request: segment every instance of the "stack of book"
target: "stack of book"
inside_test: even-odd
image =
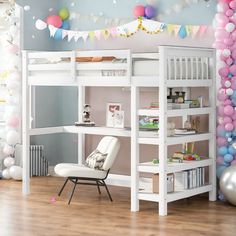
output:
[[[194,129],[179,128],[176,128],[175,131],[175,135],[185,135],[196,134],[196,130]]]
[[[200,187],[205,185],[205,169],[204,167],[201,167],[189,170],[188,170],[181,172],[175,173],[175,186],[177,191],[178,191],[195,188]]]

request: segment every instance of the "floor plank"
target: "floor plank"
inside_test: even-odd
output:
[[[183,200],[170,204],[168,210],[170,214],[166,217],[159,217],[157,213],[157,206],[155,203],[142,201],[140,212],[134,213],[130,213],[130,192],[128,188],[110,187],[114,202],[110,202],[103,188],[101,197],[99,196],[96,187],[90,186],[80,186],[77,190],[70,206],[67,205],[69,195],[69,191],[72,186],[68,185],[60,198],[56,196],[56,203],[51,203],[50,198],[55,196],[63,182],[63,178],[47,177],[45,178],[33,178],[31,182],[32,188],[32,193],[27,197],[22,197],[21,192],[21,182],[0,180],[0,235],[3,236],[60,236],[89,235],[104,236],[117,235],[146,236],[159,235],[163,236],[208,235],[235,236],[236,228],[236,208],[225,203],[219,202],[208,202],[206,196],[196,197],[187,200]]]

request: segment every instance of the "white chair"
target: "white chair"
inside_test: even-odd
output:
[[[107,154],[106,158],[101,170],[93,169],[85,165],[72,164],[68,164],[64,163],[56,165],[54,169],[56,174],[62,177],[67,178],[58,195],[60,196],[64,189],[68,181],[74,182],[74,186],[68,203],[69,205],[74,194],[75,189],[77,184],[86,185],[96,185],[98,189],[99,194],[101,194],[100,185],[105,187],[110,200],[113,201],[109,191],[105,182],[105,178],[106,179],[118,153],[120,147],[120,143],[118,139],[114,137],[107,136],[102,138],[96,150],[104,154]],[[80,183],[79,180],[83,180]]]

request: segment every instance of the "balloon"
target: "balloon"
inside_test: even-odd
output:
[[[226,59],[226,64],[229,66],[231,66],[233,63],[234,62],[232,58],[230,57]]]
[[[224,137],[218,137],[217,139],[217,143],[219,147],[227,145],[227,139]]]
[[[223,172],[226,168],[226,166],[222,165],[218,166],[217,167],[216,173],[218,178],[220,178]]]
[[[234,12],[233,10],[229,9],[225,12],[225,15],[229,17],[233,16]]]
[[[63,21],[68,19],[70,15],[70,14],[67,8],[64,8],[59,11],[59,15],[60,17]]]
[[[13,178],[15,180],[22,180],[22,168],[18,166],[12,166],[12,168],[11,166],[9,170],[11,178]]]
[[[181,27],[178,34],[179,34],[180,38],[184,39],[187,35],[187,32],[185,26],[181,26]]]
[[[54,37],[55,40],[62,40],[62,29],[58,29],[55,34]]]
[[[43,21],[39,19],[35,22],[35,27],[39,30],[43,30],[47,28],[47,23],[46,23]]]
[[[227,155],[224,155],[224,161],[228,163],[232,162],[234,158],[233,159],[233,155],[229,154],[225,154]]]
[[[156,10],[153,6],[147,5],[145,8],[145,15],[147,19],[151,19],[155,17],[156,15]]]
[[[61,16],[53,15],[52,16],[48,16],[47,20],[46,21],[48,25],[51,25],[57,28],[60,28],[62,25],[62,21],[60,17]]]
[[[232,119],[229,117],[227,116],[223,118],[224,120],[224,124],[231,123],[232,123]]]
[[[228,57],[231,55],[231,51],[229,49],[225,49],[222,51],[222,55],[227,58]]]
[[[70,30],[70,25],[69,21],[63,21],[61,28],[65,30]]]
[[[7,80],[6,83],[7,88],[10,90],[19,90],[21,87],[20,83],[18,81],[12,80]]]
[[[19,52],[19,46],[15,44],[9,44],[6,48],[6,50],[10,53],[15,54]]]
[[[235,27],[234,23],[230,22],[231,23],[227,23],[225,27],[226,32],[229,32],[230,33],[234,31]]]
[[[220,27],[225,27],[229,22],[229,18],[222,13],[217,13],[215,17],[218,25]]]
[[[221,146],[223,147],[218,148],[218,154],[221,156],[225,156],[228,152],[228,150],[226,146]]]
[[[217,165],[222,165],[224,162],[224,158],[222,156],[218,156],[216,160]]]
[[[227,67],[220,68],[219,71],[218,70],[220,76],[225,78],[226,77],[228,76],[229,71],[229,67],[225,66]]]
[[[9,80],[14,80],[18,81],[21,80],[21,74],[18,72],[15,72],[11,73],[9,77],[11,79]]]
[[[11,178],[10,175],[9,169],[4,169],[2,172],[2,177],[5,179],[10,179]]]
[[[224,86],[227,88],[231,87],[231,81],[227,80],[224,82]]]
[[[218,91],[217,96],[218,100],[221,101],[225,101],[228,97],[224,89],[222,89]],[[223,115],[223,112],[222,113]]]
[[[13,147],[7,144],[6,143],[3,149],[3,153],[9,156],[9,155],[13,155],[15,150]]]
[[[224,13],[229,9],[229,7],[227,3],[223,2],[219,2],[217,5],[217,12]]]
[[[15,159],[9,156],[10,157],[6,157],[4,160],[4,166],[8,168],[14,165],[15,163]]]
[[[233,95],[233,91],[234,93],[233,89],[229,88],[227,89],[226,90],[226,94],[229,96]]]
[[[144,17],[145,15],[145,7],[142,5],[137,5],[134,9],[134,15],[136,18],[140,17]]]
[[[220,125],[224,124],[224,120],[223,117],[218,117],[218,122]]]
[[[224,107],[224,114],[230,116],[234,114],[234,108],[230,105],[228,105]]]
[[[220,42],[214,42],[213,44],[213,48],[215,48],[219,50],[222,50],[226,48],[226,45],[224,43]]]
[[[228,153],[232,155],[236,155],[236,150],[233,146],[229,146],[228,151]]]
[[[15,128],[18,127],[19,123],[20,125],[20,120],[18,116],[12,116],[14,117],[10,117],[10,118],[6,120],[6,123],[7,125]]]
[[[236,1],[234,0],[230,2],[229,5],[231,9],[236,10]]]
[[[25,7],[24,5],[24,10],[27,11],[28,11],[32,8],[28,5],[26,5]]]
[[[222,125],[218,125],[217,128],[217,135],[221,137],[225,137],[225,133],[224,126]]]
[[[223,171],[222,172],[220,179],[220,188],[225,197],[231,204],[236,205],[236,166],[234,165],[229,167]]]
[[[218,109],[218,115],[223,116],[224,116],[224,106],[219,106]]]
[[[224,40],[224,39],[229,37],[230,34],[223,29],[217,29],[215,32],[215,38],[219,40]]]
[[[229,70],[232,75],[236,75],[236,65],[232,65],[232,67],[231,65]]]
[[[19,133],[14,130],[12,130],[8,132],[6,136],[6,140],[7,144],[12,145],[14,145],[18,143],[20,139]]]
[[[223,44],[226,44],[228,46],[232,46],[234,44],[234,40],[230,37],[229,38],[225,38],[223,42],[225,43]]]

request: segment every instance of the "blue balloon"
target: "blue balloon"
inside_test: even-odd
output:
[[[63,21],[61,28],[65,30],[70,30],[70,25],[69,21]]]
[[[225,137],[229,138],[232,137],[232,132],[226,132],[225,135]]]
[[[236,130],[232,131],[232,136],[235,137],[236,137]]]
[[[229,145],[228,152],[228,153],[232,155],[236,155],[236,149],[231,145],[230,147]]]
[[[232,98],[236,98],[236,90],[234,90],[232,95],[231,96]]]
[[[233,155],[229,154],[225,154],[227,155],[224,155],[224,161],[230,163],[232,162],[234,158]]]
[[[62,40],[62,29],[58,29],[55,34],[54,37],[55,40]]]
[[[226,168],[226,166],[222,165],[218,166],[217,167],[216,173],[218,178],[220,178],[223,172]]]
[[[218,148],[218,154],[221,156],[226,156],[224,155],[228,154],[228,150],[226,146],[221,146],[223,147]]]
[[[224,161],[222,165],[226,167],[229,167],[230,165],[230,163],[225,161]]]
[[[186,27],[182,25],[179,31],[179,33],[178,33],[180,38],[184,39],[187,35]]]

